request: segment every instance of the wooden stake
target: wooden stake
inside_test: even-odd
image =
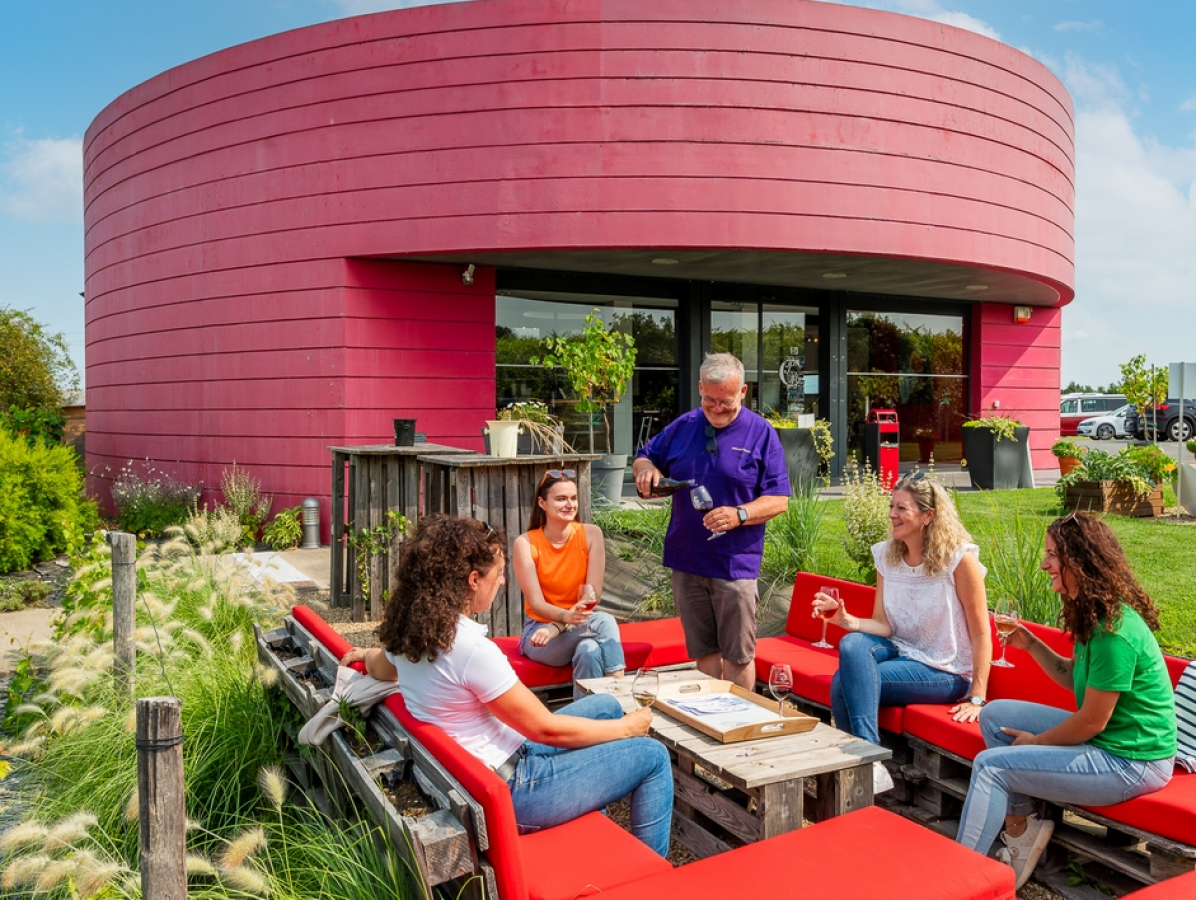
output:
[[[135,616],[136,581],[135,561],[136,557],[136,535],[120,532],[109,532],[108,541],[112,550],[114,669],[114,683],[118,694],[129,694],[135,675],[135,656],[134,633],[136,627]]]
[[[180,699],[172,697],[139,698],[136,705],[136,744],[138,751],[138,783],[142,896],[156,900],[186,900],[185,843],[185,817]]]

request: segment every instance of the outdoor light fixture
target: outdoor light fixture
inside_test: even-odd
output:
[[[847,273],[839,272],[827,272],[822,274],[823,279],[842,279],[848,277]]]
[[[679,260],[672,258],[667,258],[664,257],[660,258],[656,258],[651,261],[653,265],[670,266],[679,264]]]
[[[1013,313],[1014,322],[1018,324],[1025,324],[1031,322],[1031,308],[1028,306],[1014,306]]]
[[[988,285],[978,284],[972,284],[966,286],[966,290],[975,292],[979,291],[983,291],[988,289]]]
[[[474,280],[475,265],[471,263],[463,270],[461,277],[462,284],[467,285],[473,284]]]

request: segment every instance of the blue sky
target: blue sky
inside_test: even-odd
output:
[[[1145,352],[1151,364],[1196,360],[1196,297],[1196,63],[1192,62],[1191,38],[1196,32],[1196,3],[1175,1],[1140,3],[1106,0],[888,0],[852,3],[922,17],[984,33],[1032,55],[1053,70],[1071,91],[1077,112],[1077,297],[1065,313],[1062,379],[1105,385],[1118,377],[1117,364]],[[0,305],[24,309],[67,337],[83,372],[81,139],[92,118],[124,91],[166,69],[234,44],[333,18],[423,3],[376,0],[95,0],[0,0]]]

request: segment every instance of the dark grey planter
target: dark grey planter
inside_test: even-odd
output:
[[[627,461],[627,454],[607,454],[591,462],[591,494],[595,504],[607,506],[617,506],[621,500]]]
[[[815,447],[812,430],[807,428],[775,428],[783,449],[789,481],[794,494],[807,490],[813,486],[818,476],[820,463]]]
[[[1013,440],[998,440],[992,431],[983,427],[963,427],[961,431],[964,456],[972,486],[984,490],[1006,490],[1033,486],[1027,454],[1029,426],[1022,426],[1015,429]]]

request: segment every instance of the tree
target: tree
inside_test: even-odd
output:
[[[1168,395],[1168,370],[1164,368],[1147,367],[1145,353],[1134,357],[1128,362],[1120,365],[1123,391],[1128,402],[1134,405],[1142,414],[1146,414],[1147,406],[1151,407],[1152,413],[1159,404],[1166,402]],[[1157,414],[1156,421],[1151,424],[1157,442]]]
[[[0,309],[0,411],[59,411],[64,404],[67,393],[79,388],[78,373],[70,357],[65,337],[60,333],[51,333],[25,312],[5,307]]]

